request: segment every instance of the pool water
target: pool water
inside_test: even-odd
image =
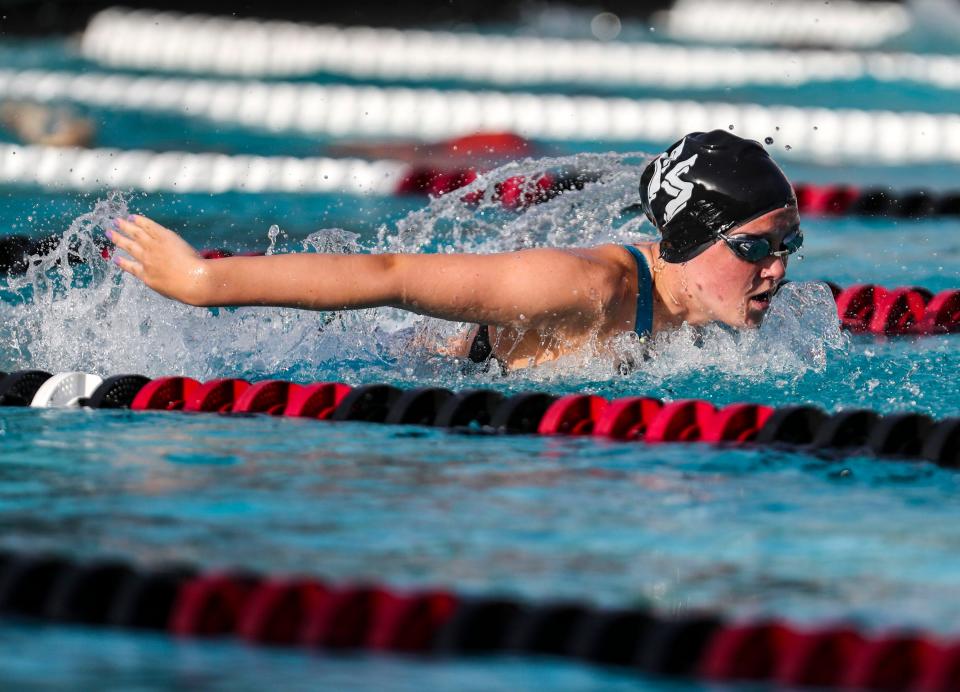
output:
[[[373,579],[401,587],[442,585],[467,594],[509,593],[535,599],[569,597],[611,606],[644,605],[669,613],[709,608],[733,617],[782,616],[803,624],[853,620],[869,630],[912,627],[956,634],[960,564],[960,475],[931,465],[863,458],[830,459],[784,451],[616,443],[585,439],[463,436],[430,429],[268,418],[105,411],[0,409],[0,547],[86,556],[120,556],[149,565],[181,560],[205,567],[242,567],[276,573],[307,573],[344,581]],[[556,160],[508,165],[489,179],[575,163],[599,172],[599,181],[520,214],[464,204],[454,196],[433,200],[280,195],[69,194],[14,187],[0,190],[4,229],[31,236],[66,235],[87,263],[53,266],[51,257],[25,276],[0,277],[0,368],[218,377],[465,387],[707,399],[717,404],[749,400],[772,405],[811,402],[830,410],[865,407],[881,411],[923,411],[940,418],[960,414],[960,336],[888,339],[840,334],[830,293],[819,281],[960,289],[960,220],[805,219],[806,245],[759,333],[707,329],[699,346],[688,331],[656,341],[652,359],[633,372],[619,373],[608,353],[587,351],[530,372],[485,373],[436,352],[462,329],[384,309],[337,315],[269,309],[202,310],[168,303],[100,260],[95,242],[111,215],[129,210],[151,215],[198,246],[245,251],[495,250],[527,245],[630,241],[650,232],[642,220],[619,211],[634,201],[637,153],[583,154],[615,148],[602,143],[546,143]],[[0,627],[0,687],[261,689],[269,684],[291,689],[692,689],[699,687],[551,661],[506,659],[428,662],[384,657],[337,658],[114,632],[8,623]],[[321,155],[328,143],[166,117],[93,111],[103,146]],[[830,168],[786,161],[784,167],[797,181],[956,186],[956,166]],[[955,94],[914,87],[897,93],[861,84],[819,91],[830,107],[953,109]],[[9,67],[85,68],[64,42],[21,42],[0,47]],[[804,96],[754,88],[724,93],[724,99],[783,101]],[[668,143],[636,142],[623,151],[653,151]]]

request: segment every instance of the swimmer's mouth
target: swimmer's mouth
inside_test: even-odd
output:
[[[749,298],[750,305],[758,309],[766,310],[769,306],[771,300],[776,291],[776,287],[765,292],[754,295]]]

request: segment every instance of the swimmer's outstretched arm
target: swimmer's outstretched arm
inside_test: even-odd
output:
[[[602,248],[581,250],[535,249],[488,255],[464,254],[290,254],[205,260],[177,234],[140,215],[118,220],[110,239],[132,259],[116,258],[118,266],[164,296],[195,306],[269,305],[321,310],[342,310],[389,306],[448,320],[532,328],[547,324],[583,330],[603,323],[609,303],[626,294],[622,274],[604,255]]]

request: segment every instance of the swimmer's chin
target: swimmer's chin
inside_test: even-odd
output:
[[[752,308],[748,309],[742,323],[739,327],[746,329],[756,329],[760,327],[769,309],[769,305],[762,308]]]
[[[758,329],[761,325],[765,317],[769,310],[769,302],[762,306],[747,306],[739,319],[734,322],[728,322],[729,326],[739,329]]]

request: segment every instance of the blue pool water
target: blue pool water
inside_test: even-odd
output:
[[[870,629],[910,626],[957,634],[960,557],[960,476],[930,465],[856,458],[833,460],[779,451],[623,444],[577,439],[465,437],[432,430],[265,418],[155,413],[0,409],[0,547],[123,557],[151,565],[171,561],[321,575],[337,580],[373,579],[400,586],[442,585],[468,593],[510,593],[532,598],[574,597],[608,605],[646,605],[670,613],[709,607],[736,618],[778,614],[805,623],[850,619]],[[782,292],[759,334],[709,330],[701,348],[685,332],[657,343],[655,358],[639,371],[620,375],[604,357],[587,353],[545,368],[501,377],[464,368],[435,349],[457,329],[387,310],[338,315],[262,309],[202,310],[169,304],[101,262],[91,241],[110,214],[127,209],[149,214],[199,246],[264,251],[275,223],[279,250],[505,249],[524,244],[624,241],[648,230],[639,220],[615,213],[634,199],[630,161],[615,154],[582,161],[603,171],[601,183],[522,214],[469,209],[457,201],[278,195],[69,194],[14,187],[0,189],[2,228],[29,235],[67,234],[89,264],[0,280],[0,369],[86,370],[106,374],[229,376],[472,387],[708,399],[714,402],[815,403],[828,409],[922,410],[938,417],[960,414],[960,336],[894,339],[844,335],[836,330],[833,303],[819,280],[925,286],[933,291],[960,287],[960,220],[806,219],[804,257],[789,267],[795,284]],[[548,661],[495,660],[431,662],[375,657],[345,659],[111,632],[8,623],[0,626],[0,687],[261,689],[269,684],[291,689],[691,689],[698,687]],[[98,146],[321,156],[329,142],[220,127],[179,118],[89,111],[100,127]],[[794,91],[755,88],[704,95],[725,100],[799,102],[819,97],[821,105],[951,111],[956,95],[916,86],[893,90],[865,83]],[[956,187],[957,167],[823,167],[786,161],[787,174],[804,181]],[[85,65],[61,42],[0,44],[6,66],[80,70]],[[547,144],[547,154],[565,157],[615,148],[607,143]],[[652,151],[667,143],[635,142],[622,150]]]

